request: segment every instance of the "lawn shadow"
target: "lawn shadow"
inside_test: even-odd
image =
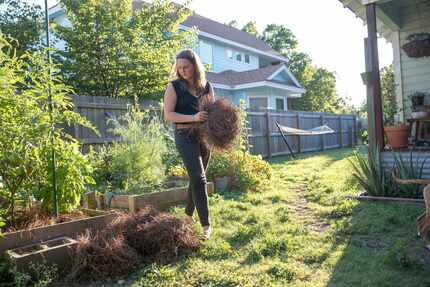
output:
[[[332,273],[327,286],[425,286],[430,286],[430,278],[427,274],[430,270],[430,252],[425,248],[425,244],[416,234],[415,219],[423,211],[423,207],[418,205],[410,205],[395,203],[371,203],[363,202],[355,206],[349,216],[337,219],[334,225],[334,230],[332,236],[333,245],[330,252],[332,254],[341,250],[342,254],[340,258],[332,268]]]

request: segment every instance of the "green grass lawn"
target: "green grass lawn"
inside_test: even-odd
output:
[[[271,160],[274,175],[272,185],[260,193],[240,194],[216,194],[209,199],[214,232],[212,239],[204,243],[199,252],[174,265],[168,266],[155,265],[143,267],[127,279],[121,286],[297,286],[430,286],[430,257],[423,242],[416,237],[415,219],[423,210],[423,206],[388,203],[368,203],[346,200],[344,196],[361,191],[352,178],[352,169],[348,161],[352,152],[351,148],[303,155],[298,160],[292,160],[288,157],[281,157]],[[183,217],[183,208],[175,208],[173,212]]]

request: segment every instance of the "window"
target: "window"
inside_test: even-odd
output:
[[[233,51],[228,49],[227,52],[227,58],[232,59],[233,59]]]
[[[245,63],[250,63],[250,58],[249,54],[245,54],[244,57]]]
[[[251,97],[249,100],[249,107],[252,109],[267,109],[268,105],[268,98],[266,97]]]
[[[236,56],[236,60],[240,62],[242,61],[242,54],[241,53],[237,53]]]
[[[203,63],[206,64],[212,65],[213,52],[212,45],[209,44],[203,41],[200,41],[199,44],[199,51],[200,57]]]
[[[280,110],[285,111],[285,103],[284,99],[278,98],[276,100],[276,110]]]

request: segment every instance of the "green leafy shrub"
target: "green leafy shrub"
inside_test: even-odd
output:
[[[238,150],[234,150],[223,154],[218,153],[213,154],[209,164],[207,175],[212,181],[217,177],[228,176],[232,176],[232,181],[231,186],[234,190],[242,192],[247,191],[258,191],[265,187],[271,178],[271,169],[269,164],[265,161],[264,161],[260,155],[253,155],[246,151]]]
[[[51,143],[58,154],[57,163],[58,167],[67,166],[65,170],[60,171],[57,181],[60,198],[60,205],[63,210],[69,210],[75,207],[84,186],[91,182],[90,175],[91,169],[81,169],[85,157],[76,149],[77,141],[65,132],[65,127],[75,123],[92,129],[92,125],[73,110],[73,105],[68,95],[72,93],[71,89],[63,83],[63,79],[55,71],[58,71],[57,66],[46,63],[45,54],[38,52],[17,57],[10,53],[10,46],[6,39],[0,35],[0,80],[2,84],[0,91],[0,175],[2,179],[3,187],[0,191],[0,196],[6,200],[4,216],[7,222],[13,221],[17,201],[24,202],[24,206],[29,205],[33,197],[43,200],[44,207],[48,210],[52,210],[53,206],[51,196],[42,195],[52,192],[51,181]],[[52,102],[52,111],[50,107],[50,98],[47,90],[51,90]],[[48,71],[54,71],[51,76]],[[44,189],[47,193],[39,192]]]
[[[81,153],[79,149],[80,145],[75,141],[66,142],[62,140],[56,139],[55,142],[56,166],[57,191],[58,207],[60,212],[69,212],[78,207],[81,196],[85,191],[87,186],[95,184],[92,174],[93,170],[89,157]],[[43,209],[49,209],[53,203],[52,190],[53,190],[51,178],[52,178],[52,170],[50,167],[50,161],[51,151],[49,147],[42,147],[40,154],[42,157],[41,168],[38,174],[38,180],[33,193],[37,199],[41,200]]]
[[[120,137],[120,141],[116,142],[106,150],[101,151],[95,158],[96,166],[97,181],[98,186],[104,186],[109,185],[114,190],[134,194],[139,193],[152,192],[155,188],[160,186],[165,178],[165,166],[163,162],[163,158],[167,152],[167,147],[165,141],[165,137],[166,129],[159,116],[149,111],[140,111],[135,107],[131,107],[128,112],[117,120],[109,121],[115,126],[112,130],[113,134]]]

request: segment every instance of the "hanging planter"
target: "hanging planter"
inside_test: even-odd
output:
[[[415,33],[417,34],[412,34],[407,37],[408,42],[402,46],[402,48],[409,57],[413,58],[417,58],[430,56],[430,33]]]

